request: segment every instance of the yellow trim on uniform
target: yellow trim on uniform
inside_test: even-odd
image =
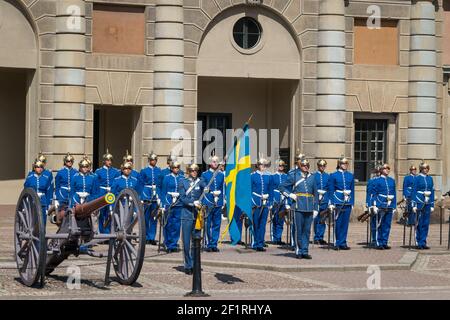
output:
[[[296,193],[297,196],[304,197],[312,197],[315,195],[308,193]]]

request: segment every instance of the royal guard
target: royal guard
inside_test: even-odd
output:
[[[327,166],[327,161],[321,158],[317,163],[317,170],[314,174],[317,190],[318,191],[319,213],[327,209],[329,203],[328,182],[329,178],[329,174],[325,171]],[[323,245],[328,244],[324,239],[326,224],[324,223],[320,223],[321,219],[320,214],[314,218],[313,224],[314,226],[314,238],[313,243]]]
[[[56,207],[63,206],[68,206],[70,201],[70,188],[73,177],[77,174],[77,170],[73,168],[73,165],[75,160],[73,156],[69,153],[63,157],[63,168],[58,171],[55,178],[55,198],[56,196],[55,205]]]
[[[348,171],[349,161],[343,154],[337,161],[337,170],[330,175],[329,184],[329,197],[330,201],[329,210],[333,212],[335,224],[335,238],[334,250],[349,250],[350,248],[347,243],[347,237],[350,217],[352,209],[354,205],[354,198],[355,194],[354,189],[354,175]]]
[[[167,158],[167,167],[161,170],[161,172],[159,184],[160,185],[162,186],[162,183],[165,176],[170,174],[172,172],[171,165],[172,162],[177,161],[177,157],[171,153],[170,153],[168,157]],[[184,172],[180,169],[178,173],[179,175],[184,176]]]
[[[405,176],[403,183],[403,198],[406,202],[407,206],[408,219],[407,224],[412,226],[415,222],[414,214],[412,214],[412,205],[411,196],[413,188],[414,179],[417,174],[417,170],[416,166],[412,165],[411,165],[409,169],[409,175]]]
[[[140,182],[138,178],[132,176],[133,166],[133,162],[126,162],[121,165],[121,175],[115,178],[111,188],[111,192],[117,197],[121,191],[128,188],[135,190],[139,195],[142,190]]]
[[[43,162],[38,159],[36,159],[33,164],[33,168],[32,173],[28,175],[24,183],[24,188],[30,188],[34,189],[39,197],[41,203],[42,215],[44,223],[46,225],[47,216],[47,212],[48,208],[51,203],[53,196],[53,186],[52,182],[48,176],[44,175],[45,165]]]
[[[161,189],[161,199],[163,207],[161,209],[166,218],[163,220],[167,221],[164,227],[164,243],[167,253],[176,252],[178,251],[178,243],[180,235],[182,202],[180,200],[180,190],[182,182],[185,178],[180,173],[180,168],[181,164],[177,161],[172,161],[170,165],[171,173],[163,177]]]
[[[127,149],[124,157],[123,158],[123,163],[127,163],[128,162],[132,164],[134,167],[134,160],[132,155],[130,154],[129,153]],[[139,172],[138,172],[134,169],[132,169],[131,174],[131,176],[137,179],[139,179]]]
[[[201,236],[201,229],[197,230],[195,228],[195,222],[201,206],[200,198],[203,192],[203,187],[201,179],[199,177],[199,166],[196,164],[190,164],[187,169],[189,176],[187,179],[183,179],[181,183],[180,194],[180,200],[182,203],[181,222],[183,245],[184,267],[185,273],[189,275],[193,274],[193,249],[191,245],[191,240],[194,235]]]
[[[373,211],[375,214],[376,228],[376,248],[380,250],[389,249],[388,242],[391,226],[393,214],[395,212],[397,204],[396,197],[396,187],[395,180],[391,177],[389,177],[390,167],[388,164],[383,164],[380,169],[380,176],[374,180],[371,187],[373,204]]]
[[[39,162],[43,163],[44,169],[42,173],[42,175],[46,176],[50,181],[52,184],[53,182],[53,176],[51,171],[47,169],[46,168],[47,163],[47,159],[43,153],[41,152],[40,152],[37,157],[36,160],[41,161]],[[35,173],[34,169],[32,170],[30,170],[27,176],[32,175]]]
[[[226,204],[224,199],[225,191],[225,175],[219,168],[219,158],[214,155],[209,158],[209,169],[201,174],[202,185],[207,186],[212,178],[213,180],[208,189],[205,190],[205,196],[203,199],[203,204],[206,208],[206,227],[205,231],[206,237],[206,251],[211,252],[218,252],[219,250],[217,247],[220,233],[222,210],[223,206]],[[219,171],[214,175],[214,174],[217,169]]]
[[[270,174],[266,172],[267,167],[269,163],[268,160],[260,156],[256,164],[257,170],[251,174],[252,196],[252,215],[254,235],[252,246],[256,251],[266,251],[265,246],[265,236],[266,226],[269,210],[272,210],[273,194],[272,179]]]
[[[310,163],[305,157],[297,156],[297,168],[289,173],[286,181],[282,184],[280,189],[284,195],[292,200],[291,206],[293,206],[295,211],[294,220],[296,234],[295,244],[296,258],[301,259],[309,259],[313,258],[309,254],[309,242],[311,230],[311,226],[314,218],[318,216],[319,203],[318,200],[318,192],[314,174],[309,173],[310,167]]]
[[[73,177],[70,188],[70,207],[74,207],[76,205],[85,203],[95,199],[98,197],[98,189],[97,180],[95,175],[90,173],[90,168],[91,162],[87,158],[83,158],[79,163],[79,171]]]
[[[417,225],[416,232],[416,239],[417,249],[421,250],[430,248],[427,245],[427,238],[429,227],[431,213],[434,212],[435,193],[433,180],[429,173],[430,168],[429,164],[424,161],[422,161],[419,166],[419,174],[413,178],[413,189],[411,195],[412,209],[413,215]]]
[[[156,218],[156,213],[161,204],[160,195],[161,187],[159,184],[161,173],[161,169],[157,166],[158,156],[152,152],[148,156],[148,166],[140,171],[140,179],[142,186],[141,199],[144,203],[146,229],[146,244],[156,245],[156,233],[158,221]]]
[[[97,182],[99,189],[98,195],[102,196],[108,193],[112,190],[111,188],[115,178],[120,175],[120,171],[112,166],[113,160],[113,155],[109,153],[108,148],[106,152],[103,156],[103,166],[95,171]],[[108,205],[100,210],[99,219],[99,233],[110,233],[110,225],[108,217],[112,213],[113,205]]]
[[[286,167],[286,163],[281,159],[277,161],[277,171],[272,176],[273,198],[273,206],[271,212],[272,217],[271,222],[271,240],[273,244],[282,245],[286,244],[282,240],[282,236],[284,223],[284,219],[280,216],[280,212],[286,211],[286,204],[287,202],[285,196],[281,193],[280,188],[281,184],[285,182],[287,178],[287,175],[285,171]]]
[[[375,181],[375,180],[379,178],[381,173],[381,166],[382,165],[376,164],[374,169],[372,171],[371,176],[367,183],[366,188],[366,197],[365,204],[368,210],[374,211],[373,188],[372,188]],[[370,246],[376,246],[377,238],[376,239],[377,226],[377,222],[376,217],[372,216],[369,221],[370,225],[370,231],[371,237],[370,242]]]

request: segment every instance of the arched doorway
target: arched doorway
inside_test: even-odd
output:
[[[283,159],[289,162],[292,149],[296,114],[300,92],[300,53],[299,46],[291,32],[291,27],[277,14],[265,8],[257,6],[236,6],[222,12],[210,23],[203,36],[200,46],[197,63],[198,83],[198,119],[201,123],[203,132],[220,124],[219,130],[240,128],[248,118],[253,115],[251,127],[264,134],[260,129],[278,129],[278,139],[279,153]],[[270,142],[272,137],[269,133],[267,152],[274,151]],[[269,154],[273,159],[277,155]],[[260,144],[257,151],[261,151]]]
[[[0,2],[0,115],[0,149],[4,155],[0,159],[0,204],[14,204],[22,187],[24,178],[35,149],[37,136],[35,132],[38,117],[37,108],[35,77],[37,65],[37,45],[36,36],[32,26],[16,1],[5,0]]]

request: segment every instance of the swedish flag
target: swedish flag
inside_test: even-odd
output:
[[[241,235],[241,231],[239,230],[238,223],[242,213],[245,213],[248,217],[250,221],[250,230],[252,233],[251,194],[251,168],[250,149],[249,126],[247,122],[243,129],[243,134],[236,140],[232,149],[227,158],[225,177],[227,204],[227,211],[229,223],[228,227],[232,244],[236,244],[240,241]]]

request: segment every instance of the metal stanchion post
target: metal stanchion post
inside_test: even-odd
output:
[[[201,235],[195,234],[193,237],[193,243],[194,253],[193,251],[194,257],[193,280],[192,291],[184,295],[190,297],[205,297],[210,296],[202,291],[201,267],[201,242],[202,238]]]

